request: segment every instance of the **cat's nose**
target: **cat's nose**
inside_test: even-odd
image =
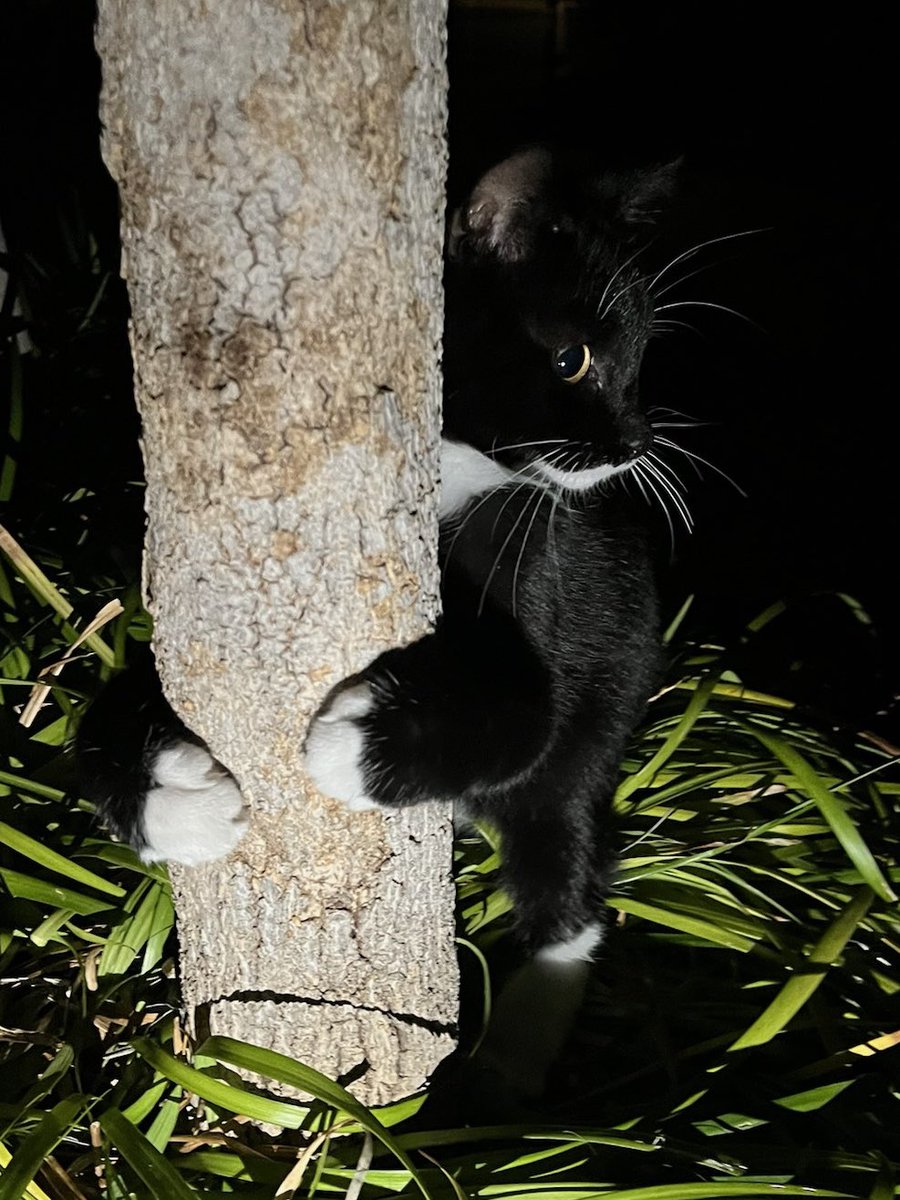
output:
[[[620,431],[620,440],[623,448],[631,457],[638,457],[649,449],[652,438],[650,427],[643,419],[638,418],[628,422]]]

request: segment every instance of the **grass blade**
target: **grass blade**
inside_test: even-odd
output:
[[[698,938],[702,941],[744,952],[749,951],[755,943],[749,938],[707,921],[678,912],[648,904],[628,897],[616,896],[609,901],[611,907],[621,911]]]
[[[63,628],[67,636],[73,640],[78,638],[78,632],[69,625],[67,619],[74,611],[73,607],[57,589],[45,574],[4,527],[0,525],[0,552],[5,554],[26,586],[37,599],[51,607],[64,621]],[[115,667],[115,656],[110,648],[97,633],[90,633],[83,640],[98,656],[107,668]]]
[[[109,1109],[100,1116],[99,1121],[104,1132],[148,1190],[147,1194],[155,1200],[196,1200],[197,1193],[188,1185],[166,1159],[151,1143],[122,1113],[115,1109]]]
[[[165,1099],[145,1135],[149,1143],[162,1154],[173,1133],[182,1107],[176,1099]]]
[[[747,727],[760,742],[783,763],[800,786],[814,801],[837,839],[843,847],[864,881],[878,896],[889,902],[897,901],[897,897],[880,870],[871,852],[860,834],[843,801],[825,786],[814,769],[802,755],[779,736],[748,722]]]
[[[46,1112],[32,1132],[22,1142],[0,1176],[0,1200],[21,1200],[43,1162],[59,1142],[73,1127],[84,1107],[84,1096],[74,1095],[65,1099]]]
[[[146,889],[132,915],[115,929],[104,947],[98,970],[99,977],[115,974],[123,974],[151,938],[166,937],[173,923],[172,907],[168,899],[168,885],[162,882],[147,879],[138,887]]]
[[[837,918],[828,928],[809,954],[807,961],[810,968],[808,973],[795,975],[784,985],[770,1004],[756,1020],[728,1049],[732,1051],[766,1043],[779,1033],[802,1007],[822,982],[829,966],[834,963],[870,907],[873,897],[869,887],[862,887]]]
[[[110,900],[101,900],[31,877],[10,869],[0,869],[0,876],[13,897],[47,905],[53,909],[66,908],[79,915],[91,915],[112,907]]]
[[[97,875],[88,869],[49,848],[22,832],[11,827],[4,822],[0,822],[0,842],[49,870],[62,875],[71,881],[83,884],[115,897],[125,896],[125,889]]]
[[[133,1040],[131,1044],[138,1054],[169,1079],[201,1097],[213,1105],[258,1121],[294,1129],[301,1128],[308,1114],[308,1108],[268,1098],[223,1082],[175,1058],[148,1038],[140,1037]]]
[[[658,751],[638,771],[624,779],[619,786],[615,795],[614,802],[618,806],[637,790],[650,784],[657,773],[683,742],[706,707],[716,682],[716,676],[710,676],[697,686],[683,714]]]
[[[642,1187],[611,1191],[609,1195],[616,1200],[727,1200],[731,1197],[805,1196],[812,1197],[846,1197],[847,1193],[807,1186],[762,1182],[724,1182],[680,1183]],[[482,1189],[479,1194],[488,1194],[494,1189]]]

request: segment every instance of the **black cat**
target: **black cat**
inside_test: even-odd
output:
[[[305,748],[308,771],[321,791],[353,808],[403,806],[438,797],[489,823],[500,833],[505,885],[513,897],[516,928],[531,965],[513,984],[507,1006],[525,1012],[540,974],[557,979],[556,1009],[577,1004],[587,967],[603,936],[605,898],[615,854],[607,818],[623,748],[657,680],[660,666],[656,595],[644,522],[648,505],[621,485],[662,486],[653,459],[654,436],[638,389],[641,364],[653,323],[652,281],[642,262],[648,228],[672,184],[672,169],[595,175],[542,149],[528,149],[489,170],[451,224],[448,240],[441,546],[443,614],[434,634],[380,656],[365,671],[335,688],[310,725]],[[226,853],[243,833],[244,813],[237,786],[169,711],[149,673],[115,682],[84,720],[79,743],[86,792],[98,800],[111,826],[147,858],[194,862]],[[501,1031],[494,1039],[496,1055],[510,1065],[522,1036]],[[561,1038],[547,1029],[544,1054],[527,1082],[539,1081]],[[548,1021],[546,1004],[527,1020]]]

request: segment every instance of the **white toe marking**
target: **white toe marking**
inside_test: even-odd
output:
[[[575,962],[590,962],[596,949],[602,940],[602,927],[596,923],[587,926],[578,934],[567,940],[542,947],[535,956],[541,963],[562,965]]]
[[[155,759],[151,772],[155,785],[147,794],[143,816],[144,835],[148,843],[140,853],[144,862],[169,861],[191,866],[225,857],[243,837],[249,824],[248,812],[236,783],[204,748],[190,743],[182,742],[160,752]]]
[[[368,684],[362,683],[338,692],[325,710],[313,719],[306,738],[305,751],[307,772],[318,790],[325,795],[342,802],[349,811],[365,811],[381,807],[367,794],[362,771],[365,743],[364,735],[356,721],[373,709],[374,703]]]

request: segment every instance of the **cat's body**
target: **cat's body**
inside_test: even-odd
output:
[[[464,815],[488,820],[501,834],[507,885],[513,892],[520,934],[530,950],[564,941],[599,920],[614,848],[606,830],[607,810],[626,740],[658,675],[655,596],[642,532],[629,513],[630,504],[610,494],[602,509],[560,497],[557,491],[518,478],[476,494],[441,527],[443,616],[435,633],[410,647],[385,653],[355,682],[341,687],[311,730],[307,745],[308,766],[322,790],[355,807],[412,803],[432,797],[452,800]],[[367,733],[366,746],[356,746],[346,722]],[[458,444],[445,445],[445,461],[459,455]]]
[[[575,997],[604,928],[603,903],[615,854],[608,826],[609,806],[625,743],[659,675],[655,590],[643,522],[647,505],[620,485],[653,444],[638,390],[638,373],[652,323],[652,301],[635,261],[644,240],[642,227],[669,182],[666,171],[600,178],[569,171],[544,150],[527,150],[489,171],[454,220],[449,239],[445,352],[445,411],[441,540],[443,615],[435,632],[409,647],[392,650],[333,691],[310,726],[305,749],[309,773],[322,791],[353,808],[392,807],[440,797],[489,822],[500,832],[505,885],[513,896],[517,930],[533,964],[564,975],[562,991]],[[197,861],[220,854],[240,838],[245,820],[237,787],[168,713],[158,693],[138,712],[127,678],[113,684],[84,723],[80,740],[87,792],[99,800],[114,829],[148,857]],[[530,977],[521,977],[518,993],[531,993]]]

